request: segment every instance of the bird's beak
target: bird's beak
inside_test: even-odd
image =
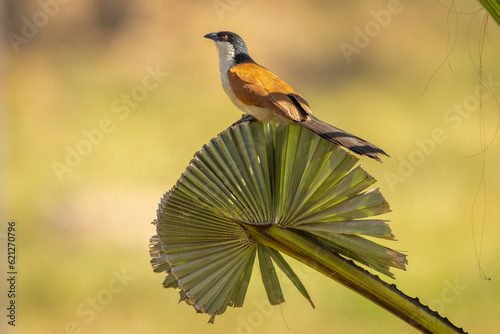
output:
[[[209,33],[205,35],[204,38],[207,38],[212,40],[215,41],[217,40],[217,36],[216,33]]]

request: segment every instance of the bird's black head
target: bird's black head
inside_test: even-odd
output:
[[[240,36],[235,33],[227,31],[216,32],[207,34],[203,37],[213,40],[219,53],[219,56],[223,56],[227,58],[232,58],[235,63],[240,63],[248,61],[251,61],[246,44]]]

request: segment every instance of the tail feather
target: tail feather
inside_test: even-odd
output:
[[[390,156],[378,147],[354,135],[329,124],[324,122],[312,115],[308,115],[308,120],[298,122],[296,123],[312,131],[325,139],[342,146],[358,154],[367,156],[380,162],[381,161],[378,155],[383,154],[381,155]]]

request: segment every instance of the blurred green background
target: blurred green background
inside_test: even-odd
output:
[[[327,278],[291,260],[317,306],[314,311],[284,276],[286,304],[269,307],[257,267],[243,308],[229,309],[210,326],[206,315],[198,315],[184,303],[178,305],[178,291],[162,289],[163,275],[153,273],[149,263],[148,241],[155,232],[152,224],[161,195],[173,186],[197,150],[241,116],[221,89],[217,56],[213,43],[202,36],[210,31],[231,30],[244,37],[253,58],[288,82],[308,100],[316,116],[377,144],[392,156],[381,164],[362,157],[362,164],[377,180],[393,211],[386,215],[399,241],[386,244],[409,255],[408,271],[395,273],[397,286],[472,333],[497,333],[500,327],[499,242],[500,229],[496,212],[500,197],[498,172],[500,141],[498,137],[500,82],[500,35],[498,25],[490,19],[484,30],[485,13],[476,1],[260,1],[230,0],[202,1],[64,0],[12,1],[2,2],[1,89],[1,248],[4,255],[7,221],[17,222],[18,262],[17,327],[10,327],[2,310],[2,333],[303,333],[417,333],[407,324]],[[495,94],[479,87],[478,64]],[[475,248],[480,252],[480,264],[491,281],[481,280]],[[485,143],[489,146],[484,156],[480,155]]]

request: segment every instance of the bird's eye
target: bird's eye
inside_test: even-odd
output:
[[[228,37],[227,34],[222,34],[220,37],[221,40],[227,40]]]

